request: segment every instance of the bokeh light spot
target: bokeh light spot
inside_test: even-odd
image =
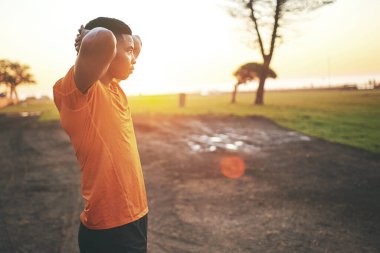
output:
[[[227,177],[232,179],[236,179],[239,178],[244,175],[245,171],[245,164],[243,160],[240,157],[236,156],[223,157],[220,163],[220,169],[222,174]]]

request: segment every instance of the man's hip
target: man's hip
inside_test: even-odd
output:
[[[94,230],[87,228],[80,222],[78,237],[79,248],[81,253],[110,253],[108,252],[117,253],[147,253],[147,241],[148,219],[148,215],[146,215],[141,218],[133,222],[117,227],[108,229]]]

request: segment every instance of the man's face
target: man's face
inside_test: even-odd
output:
[[[112,77],[123,80],[127,79],[132,72],[136,61],[134,54],[134,43],[133,39],[131,35],[122,34],[122,35],[117,36],[117,51],[115,56],[109,67],[108,71]]]

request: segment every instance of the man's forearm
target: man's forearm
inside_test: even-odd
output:
[[[80,46],[79,53],[76,60],[75,67],[75,80],[78,88],[84,93],[88,90],[91,85],[107,72],[109,66],[116,54],[116,38],[112,32],[104,28],[95,28],[91,30],[84,36]]]

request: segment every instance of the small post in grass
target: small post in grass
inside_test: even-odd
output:
[[[181,108],[185,107],[185,103],[186,95],[185,93],[180,93],[179,96],[179,107]]]

